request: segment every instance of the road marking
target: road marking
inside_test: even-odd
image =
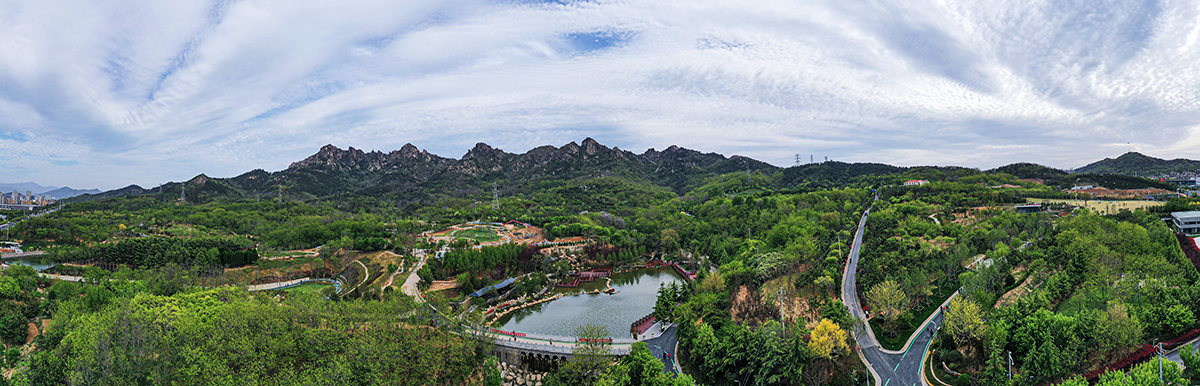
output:
[[[894,371],[898,371],[898,366],[899,368],[900,363],[897,363],[897,364],[894,369],[893,371],[896,372]]]
[[[891,379],[889,378],[885,384],[884,386],[887,386],[890,382]]]

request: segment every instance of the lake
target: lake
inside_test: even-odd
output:
[[[607,328],[611,338],[628,338],[630,325],[639,319],[653,312],[660,284],[671,285],[669,283],[684,280],[671,268],[650,268],[615,274],[611,277],[611,285],[620,292],[613,294],[590,294],[567,296],[554,301],[525,308],[501,317],[492,327],[504,330],[548,335],[573,336],[575,327],[587,323],[599,324]],[[604,290],[606,280],[598,277],[594,282],[584,283],[574,288],[557,288],[555,293],[576,293],[581,290],[590,291],[597,289]]]

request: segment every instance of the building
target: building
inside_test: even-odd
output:
[[[1036,213],[1041,212],[1042,209],[1041,204],[1028,204],[1026,205],[1018,205],[1014,207],[1014,208],[1017,213]]]
[[[908,180],[910,181],[906,181],[902,184],[905,186],[920,186],[929,183],[929,181],[925,180]]]
[[[1070,189],[1071,190],[1085,190],[1098,188],[1096,186],[1092,185],[1084,185],[1082,186],[1075,186]]]
[[[1200,211],[1187,211],[1185,212],[1175,212],[1171,213],[1172,221],[1177,230],[1185,234],[1192,235],[1200,234]]]
[[[1166,182],[1170,183],[1175,184],[1181,187],[1189,187],[1200,186],[1200,176],[1195,178],[1183,179],[1160,179],[1160,182]]]

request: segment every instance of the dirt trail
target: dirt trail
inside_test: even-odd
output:
[[[417,284],[420,280],[418,273],[423,266],[427,258],[424,254],[422,254],[418,263],[414,269],[407,278],[401,288],[404,293],[413,297],[419,303],[423,303],[424,301],[417,287]]]

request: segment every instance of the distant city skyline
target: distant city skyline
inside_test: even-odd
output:
[[[444,157],[458,158],[479,141],[515,154],[543,145],[559,146],[588,137],[635,153],[676,145],[698,151],[747,156],[782,167],[794,165],[794,158],[913,165],[954,165],[985,169],[1025,161],[1068,170],[1133,150],[1157,158],[1200,158],[1200,45],[1200,0],[1172,3],[1111,1],[1039,2],[836,0],[743,2],[723,1],[365,1],[348,4],[317,1],[131,1],[114,4],[70,0],[62,2],[17,1],[0,6],[0,181],[109,190],[133,184],[149,187],[202,174],[228,178],[254,169],[281,170],[328,144],[387,152],[409,143]]]

